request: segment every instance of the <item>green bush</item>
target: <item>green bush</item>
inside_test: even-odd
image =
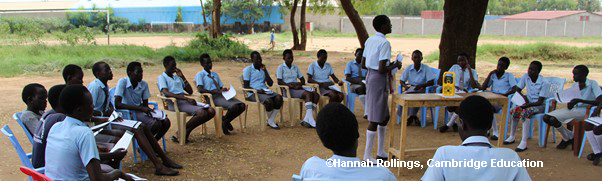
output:
[[[207,33],[198,33],[195,37],[195,39],[191,40],[187,46],[183,47],[169,46],[161,49],[158,51],[166,55],[173,55],[176,59],[186,61],[199,61],[199,55],[204,53],[208,53],[211,57],[217,60],[222,59],[228,59],[242,57],[248,57],[252,50],[248,48],[248,46],[243,43],[235,41],[231,39],[231,35],[227,34],[220,37],[216,39],[210,38]]]
[[[64,42],[65,43],[72,46],[80,44],[96,44],[94,36],[95,35],[101,33],[96,30],[92,28],[84,27],[86,26],[81,26],[81,27],[67,31],[66,33],[62,33],[56,34],[56,36],[59,40]]]

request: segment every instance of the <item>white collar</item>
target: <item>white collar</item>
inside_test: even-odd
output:
[[[462,145],[464,145],[472,143],[485,143],[491,145],[487,137],[481,136],[471,136],[467,138],[463,141]]]

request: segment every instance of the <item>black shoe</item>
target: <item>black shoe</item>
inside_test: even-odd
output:
[[[419,118],[417,116],[414,120],[416,125],[421,126],[421,122]]]
[[[593,161],[594,161],[595,157],[595,154],[593,153],[589,153],[591,154],[588,154],[586,158],[588,159],[586,160]]]
[[[597,153],[599,154],[596,154],[592,157],[594,157],[593,163],[592,161],[592,164],[597,166],[602,160],[602,153]]]
[[[299,124],[302,124],[300,125],[306,128],[315,128],[308,123],[304,121],[303,121]]]
[[[454,132],[458,132],[458,125],[456,124],[455,123],[452,127]]]
[[[270,126],[272,125],[267,124],[267,126],[273,129],[280,129],[279,125],[277,123],[275,127]]]
[[[498,140],[498,137],[494,135],[493,135],[489,138],[492,140]]]
[[[504,145],[514,144],[516,142],[514,140],[510,142],[506,141],[503,142]]]
[[[180,143],[177,137],[175,135],[171,137],[171,140],[176,143]],[[185,142],[186,144],[191,143],[191,141],[187,140]]]
[[[442,126],[439,128],[440,133],[444,133],[445,132],[450,128],[446,125]]]
[[[222,130],[224,135],[231,135],[231,133],[230,133],[228,128],[227,123],[223,122],[225,123],[222,123]]]
[[[407,126],[411,126],[412,122],[413,124],[413,120],[411,117],[407,119]]]
[[[516,147],[515,152],[522,152],[527,150],[529,148],[525,147],[524,149],[517,148]]]
[[[232,124],[230,123],[232,122],[227,122],[226,124],[228,131],[233,131],[234,129]]]
[[[559,149],[564,149],[568,146],[573,144],[573,139],[571,139],[567,141],[562,140],[557,146],[556,148]]]
[[[155,175],[162,176],[176,176],[180,173],[176,170],[169,169],[167,172],[160,172],[157,170],[155,171]]]
[[[377,161],[378,160],[382,160],[384,161],[388,160],[388,157],[384,157],[376,156]]]

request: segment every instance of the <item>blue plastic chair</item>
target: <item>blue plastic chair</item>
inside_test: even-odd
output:
[[[8,125],[4,125],[1,130],[2,133],[7,137],[8,137],[21,161],[22,165],[28,168],[33,169],[38,172],[43,174],[45,172],[45,168],[44,167],[36,168],[38,169],[33,168],[31,161],[32,154],[30,153],[25,153],[23,149],[17,139]],[[34,181],[33,180],[30,176],[29,179],[30,181]]]
[[[584,144],[585,146],[587,138],[585,132],[585,130],[583,136],[583,137],[579,152],[578,157],[580,159],[582,155],[584,148]],[[592,113],[593,115],[595,108],[596,110],[597,106],[592,106],[589,113],[590,117]]]
[[[141,161],[148,160],[147,156],[142,149],[141,150],[135,138],[132,143],[134,152],[134,163],[138,163],[137,154],[139,151],[140,155],[140,159]],[[116,109],[114,110],[122,114],[123,119],[133,120],[137,120],[137,118],[135,113],[136,112],[125,109]],[[115,105],[114,102],[114,96],[115,88],[111,88],[109,92],[110,100],[113,105]],[[153,106],[153,110],[157,110],[159,109],[158,104],[159,103],[153,102],[149,102],[148,104]],[[166,140],[164,136],[162,137],[163,151],[166,152]]]
[[[425,128],[426,126],[427,107],[421,107],[420,109],[420,113],[421,119],[420,117],[421,123],[421,127]],[[437,128],[438,114],[434,113],[432,107],[429,107],[430,111],[431,111],[431,115],[435,129]],[[435,84],[438,82],[440,71],[440,69],[434,68],[431,67],[432,74],[433,74],[435,78],[434,80]],[[425,93],[434,93],[437,87],[437,85],[432,85],[434,86],[429,86],[425,88]],[[401,85],[399,85],[398,88],[398,94],[402,94],[403,90]],[[401,120],[400,116],[398,114],[397,119],[397,123],[400,124]],[[399,105],[397,110],[401,110]]]
[[[351,91],[351,83],[345,80],[343,80],[345,83],[347,87],[346,101],[346,105],[349,110],[353,113],[354,113],[355,107],[355,100],[358,95],[359,97],[359,95]]]
[[[25,133],[25,134],[32,145],[33,145],[33,138],[32,134],[24,124],[22,120],[21,121],[22,112],[15,112],[17,113],[13,114],[13,120],[14,118],[21,127]],[[34,129],[33,131],[35,131]]]
[[[303,178],[299,175],[293,174],[292,176],[292,180],[295,181],[303,181]]]

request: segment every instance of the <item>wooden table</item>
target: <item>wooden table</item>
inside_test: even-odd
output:
[[[506,120],[506,114],[507,110],[508,98],[501,95],[489,92],[478,92],[474,93],[465,93],[459,94],[462,98],[445,98],[436,94],[393,94],[390,109],[391,120],[397,114],[397,105],[402,105],[401,125],[400,123],[401,129],[399,144],[400,142],[399,148],[394,147],[396,124],[392,124],[388,126],[389,140],[389,147],[388,152],[391,158],[395,157],[400,160],[404,160],[406,152],[428,151],[438,149],[436,148],[425,148],[407,149],[406,144],[408,108],[413,107],[426,107],[449,106],[459,106],[462,101],[467,97],[473,95],[479,95],[489,100],[494,105],[502,105],[502,121]],[[498,128],[499,133],[503,133],[506,122],[504,125],[499,125]],[[502,145],[504,139],[499,137],[497,145],[498,146]],[[398,167],[397,175],[401,174],[401,167]]]

